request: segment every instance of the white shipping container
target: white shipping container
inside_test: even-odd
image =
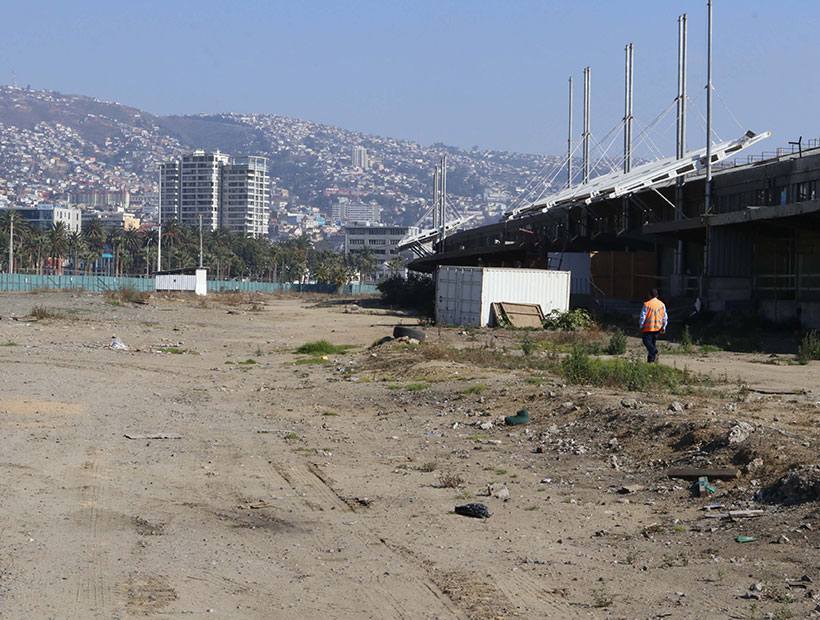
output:
[[[156,291],[192,291],[199,295],[207,295],[207,270],[203,269],[196,269],[195,275],[177,274],[157,274],[155,282],[155,287]]]
[[[499,302],[539,304],[545,315],[556,309],[562,312],[569,310],[570,272],[566,271],[531,269],[475,267],[439,266],[436,277],[436,323],[441,324],[485,326],[490,324],[491,304]]]

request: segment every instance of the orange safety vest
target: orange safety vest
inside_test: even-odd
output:
[[[666,311],[665,304],[656,298],[654,298],[644,303],[646,310],[646,315],[642,329],[643,332],[655,332],[659,331],[663,328]]]

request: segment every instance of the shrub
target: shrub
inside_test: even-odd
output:
[[[797,357],[798,362],[803,365],[807,364],[811,360],[820,360],[820,336],[815,330],[805,335],[799,347]]]
[[[431,277],[419,274],[411,273],[406,279],[400,276],[394,276],[378,284],[376,288],[380,291],[382,303],[388,306],[411,309],[421,312],[431,319],[435,316],[435,283]]]
[[[573,330],[578,329],[587,330],[593,328],[594,322],[586,310],[580,308],[561,313],[559,310],[554,310],[544,318],[544,328],[550,330]]]
[[[616,329],[612,335],[608,344],[605,350],[606,353],[612,355],[621,355],[627,352],[627,340],[625,334],[620,329]]]
[[[522,351],[525,356],[529,356],[533,353],[535,349],[535,345],[529,337],[525,337],[521,343],[521,347]]]

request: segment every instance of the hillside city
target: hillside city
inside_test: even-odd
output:
[[[150,228],[157,224],[158,165],[196,149],[267,157],[270,178],[269,237],[274,241],[305,236],[341,249],[346,213],[369,213],[368,222],[412,227],[432,201],[434,165],[446,154],[448,164],[447,203],[462,215],[472,216],[475,222],[497,218],[537,178],[549,178],[560,169],[562,158],[450,147],[439,144],[425,146],[406,140],[369,135],[303,120],[256,114],[231,114],[159,117],[116,103],[105,102],[79,95],[4,86],[0,88],[0,207],[30,207],[43,203],[79,206],[84,220],[93,215],[120,226]],[[357,162],[353,161],[356,148],[362,153]],[[560,186],[564,179],[556,178],[553,186]]]

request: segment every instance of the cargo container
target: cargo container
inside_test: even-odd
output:
[[[207,270],[203,269],[195,269],[193,273],[157,273],[156,278],[155,287],[157,291],[191,291],[202,296],[207,295]]]
[[[491,322],[491,303],[502,302],[539,304],[545,315],[554,310],[565,312],[569,309],[570,271],[506,268],[439,266],[436,275],[436,323],[441,324],[487,326]]]

